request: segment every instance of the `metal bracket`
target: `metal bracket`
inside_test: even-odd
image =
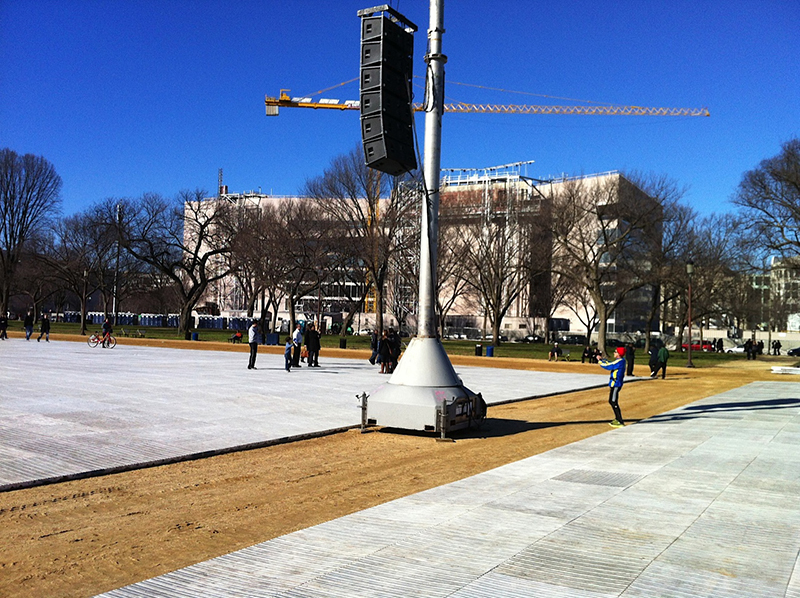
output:
[[[356,398],[360,399],[360,403],[359,408],[362,410],[361,419],[360,433],[366,433],[366,429],[368,425],[368,399],[369,395],[365,392],[360,395],[356,395]]]

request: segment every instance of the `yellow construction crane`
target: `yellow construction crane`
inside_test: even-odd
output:
[[[710,116],[708,108],[676,108],[629,106],[617,105],[565,106],[513,104],[474,104],[458,102],[444,104],[444,111],[454,113],[536,114],[590,115],[655,116]],[[278,97],[265,96],[266,116],[277,116],[280,108],[302,108],[348,110],[360,110],[360,104],[358,100],[341,101],[336,99],[321,99],[314,102],[311,97],[290,97],[286,92],[290,90],[281,89]],[[414,111],[424,111],[423,105],[419,103],[412,104]]]

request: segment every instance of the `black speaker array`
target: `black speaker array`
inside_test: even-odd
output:
[[[362,139],[367,166],[394,176],[416,169],[417,165],[414,144],[412,123],[411,82],[413,71],[413,34],[385,16],[362,17],[360,76],[360,106]]]

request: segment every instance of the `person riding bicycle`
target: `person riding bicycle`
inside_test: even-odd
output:
[[[103,335],[102,336],[102,347],[106,347],[109,339],[113,330],[108,318],[106,318],[103,323],[102,328]]]

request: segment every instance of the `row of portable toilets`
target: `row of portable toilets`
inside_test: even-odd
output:
[[[178,328],[179,322],[179,315],[118,313],[116,326],[163,327]],[[218,316],[197,316],[190,328],[220,330],[246,330],[252,323],[253,319],[237,317],[229,318]],[[101,325],[105,319],[105,314],[101,312],[87,312],[87,322],[92,324]],[[70,323],[80,323],[81,316],[79,312],[64,312],[62,321]]]

